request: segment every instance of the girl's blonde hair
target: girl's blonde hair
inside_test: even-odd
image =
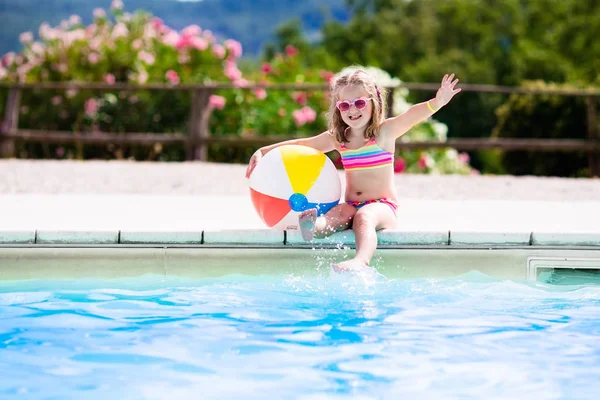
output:
[[[336,103],[339,99],[339,91],[345,87],[356,85],[361,85],[372,99],[373,109],[372,115],[365,133],[365,137],[369,139],[373,138],[377,135],[379,127],[385,117],[385,97],[386,99],[385,89],[378,86],[369,74],[359,67],[352,67],[344,69],[340,72],[330,82],[331,102],[328,117],[330,133],[335,136],[336,140],[340,143],[348,142],[345,133],[348,126],[343,120],[340,111],[336,108]]]

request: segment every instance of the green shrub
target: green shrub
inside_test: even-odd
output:
[[[585,103],[582,97],[555,95],[549,94],[512,94],[507,102],[497,109],[498,122],[491,137],[508,138],[580,139],[587,138],[587,119]],[[509,151],[505,151],[501,153],[501,162],[504,169],[507,173],[515,175],[564,176],[566,177],[586,175],[587,155],[582,153],[549,152]],[[523,83],[525,88],[553,90],[564,89],[575,89],[571,86],[560,84],[552,84],[537,81]]]

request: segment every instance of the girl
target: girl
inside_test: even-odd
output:
[[[345,203],[341,203],[322,216],[317,217],[317,209],[305,210],[300,216],[300,227],[304,240],[310,241],[315,237],[324,237],[338,231],[353,227],[356,243],[356,254],[353,259],[332,265],[336,271],[361,270],[369,266],[377,246],[377,230],[395,228],[398,201],[394,184],[393,160],[396,140],[417,124],[425,120],[451,100],[461,89],[455,87],[459,79],[454,80],[454,74],[444,76],[434,99],[413,106],[401,115],[385,119],[384,89],[377,86],[373,78],[362,69],[350,68],[339,73],[331,81],[332,100],[328,116],[329,130],[313,137],[285,141],[261,148],[252,155],[246,173],[246,178],[250,175],[262,156],[278,146],[293,144],[309,146],[324,153],[334,150],[339,151],[346,174]]]

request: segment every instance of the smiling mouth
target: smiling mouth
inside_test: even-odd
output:
[[[353,121],[360,119],[362,116],[363,115],[359,115],[357,116],[349,116],[348,118]]]

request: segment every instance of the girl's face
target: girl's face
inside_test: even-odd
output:
[[[352,129],[357,129],[365,127],[368,125],[372,115],[373,109],[373,103],[374,99],[368,99],[371,97],[361,85],[353,85],[342,88],[339,92],[338,104],[341,102],[347,101],[348,103],[340,105],[338,108],[344,122]],[[340,110],[340,106],[344,110],[348,105],[349,102],[349,108],[345,111]],[[359,108],[364,105],[364,108]]]

